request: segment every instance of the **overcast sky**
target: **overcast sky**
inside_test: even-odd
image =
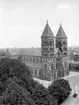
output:
[[[61,21],[64,30],[67,35],[68,39],[68,46],[79,46],[79,0],[0,0],[0,48],[5,47],[40,47],[41,45],[41,35],[46,24],[46,20],[48,20],[50,26],[55,36],[58,30]]]

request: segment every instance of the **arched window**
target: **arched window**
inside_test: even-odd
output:
[[[37,76],[37,70],[35,70],[35,76]]]
[[[65,61],[65,68],[67,64]]]
[[[47,64],[45,64],[44,67],[44,69],[47,69]]]
[[[58,56],[60,56],[60,52],[58,52]]]
[[[49,45],[53,44],[52,43],[52,41],[49,41]]]
[[[64,45],[67,45],[67,42],[63,42]]]
[[[33,58],[33,61],[35,61],[35,58]]]
[[[38,59],[37,57],[37,61],[38,63]]]
[[[28,57],[26,57],[26,60],[28,60]]]
[[[32,60],[31,57],[30,60]]]
[[[31,69],[31,73],[33,76],[33,69]]]
[[[53,69],[53,64],[51,64],[51,69]]]

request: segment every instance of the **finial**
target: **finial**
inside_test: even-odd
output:
[[[62,23],[60,21],[60,26],[62,26]]]
[[[48,21],[47,19],[47,23],[48,25]]]

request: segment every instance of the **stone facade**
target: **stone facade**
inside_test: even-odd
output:
[[[55,80],[61,77],[65,76],[69,74],[69,65],[68,61],[67,46],[67,37],[62,27],[62,25],[61,23],[58,31],[56,37],[54,35],[48,23],[47,21],[47,23],[41,37],[41,55],[37,56],[38,55],[34,56],[36,55],[32,56],[34,55],[16,55],[18,54],[14,55],[16,56],[12,55],[9,57],[12,58],[20,60],[28,66],[30,70],[32,75],[34,76],[32,77],[36,77],[44,80]]]
[[[54,32],[52,32],[50,27],[48,23],[48,21],[41,37],[41,50],[42,62],[43,60],[42,65],[42,69],[40,71],[40,78],[43,79],[48,80],[57,79],[61,77],[65,76],[69,74],[69,66],[68,62],[67,47],[67,37],[63,29],[61,24],[60,23],[60,27],[57,33],[56,37],[55,38],[53,33]]]

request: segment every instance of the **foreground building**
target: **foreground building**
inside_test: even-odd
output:
[[[69,65],[68,60],[67,45],[67,37],[62,27],[62,25],[61,23],[58,31],[56,37],[54,35],[48,23],[47,21],[47,23],[41,37],[41,49],[37,49],[31,48],[31,53],[30,53],[28,48],[26,52],[25,54],[22,54],[26,51],[23,51],[22,49],[21,54],[19,54],[11,55],[10,58],[20,59],[18,60],[20,60],[28,66],[33,76],[34,77],[35,77],[45,80],[54,80],[67,75],[69,74]],[[33,52],[36,50],[40,50],[37,52],[41,52],[37,54]],[[27,54],[28,51],[29,54]]]
[[[69,65],[68,60],[67,45],[67,37],[62,27],[62,25],[61,23],[58,31],[56,37],[54,35],[48,23],[47,21],[47,23],[41,37],[41,55],[37,56],[31,56],[33,55],[25,56],[23,57],[23,54],[22,57],[22,58],[21,58],[24,63],[26,63],[27,66],[29,66],[31,72],[34,77],[37,77],[41,79],[48,80],[52,80],[57,79],[61,77],[65,76],[69,74]]]

